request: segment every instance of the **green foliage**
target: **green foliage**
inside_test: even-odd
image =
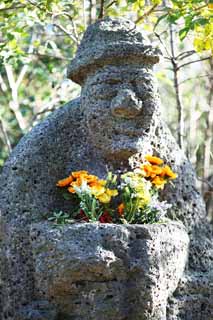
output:
[[[176,24],[183,21],[183,26],[184,27],[180,28],[179,35],[181,41],[185,39],[189,32],[192,32],[194,36],[194,47],[198,52],[209,51],[213,52],[213,15],[212,6],[209,1],[191,0],[179,1],[181,0],[171,0],[171,6],[166,6],[163,10],[165,13],[159,16],[158,19],[157,24],[165,18],[169,24]]]
[[[64,211],[60,211],[58,212],[53,212],[53,215],[52,216],[48,218],[48,222],[49,221],[53,222],[56,226],[62,226],[69,223],[71,223],[74,221],[70,218],[69,214],[62,212]]]

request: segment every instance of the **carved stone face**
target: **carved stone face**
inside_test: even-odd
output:
[[[86,123],[88,128],[90,143],[101,151],[104,157],[109,158],[116,157],[118,159],[122,159],[132,155],[140,150],[141,143],[144,137],[150,129],[153,114],[156,109],[156,100],[152,74],[148,68],[143,68],[136,66],[131,66],[125,65],[123,66],[108,66],[98,71],[87,79],[82,91],[82,107],[85,113]]]

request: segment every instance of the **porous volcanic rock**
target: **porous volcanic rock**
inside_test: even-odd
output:
[[[126,319],[143,320],[147,319],[160,320],[166,320],[167,297],[174,291],[183,272],[187,257],[189,239],[184,226],[178,223],[171,223],[152,225],[120,225],[91,223],[75,224],[61,228],[55,228],[49,223],[39,223],[32,225],[30,233],[35,270],[35,285],[38,292],[57,307],[59,319],[73,319],[90,320],[99,319],[103,320]]]
[[[148,152],[159,156],[179,174],[173,185],[168,185],[162,194],[162,199],[168,200],[173,206],[168,215],[183,222],[190,237],[189,259],[186,282],[181,291],[175,292],[168,305],[168,316],[172,320],[193,320],[196,313],[196,320],[213,320],[212,291],[210,287],[198,290],[196,294],[190,291],[191,283],[196,287],[199,279],[206,283],[211,283],[211,277],[213,254],[212,229],[206,219],[204,203],[195,186],[195,176],[192,166],[179,148],[166,125],[162,120],[160,112],[160,105],[152,69],[159,59],[159,51],[151,46],[147,39],[137,30],[134,24],[123,19],[104,18],[88,28],[68,72],[69,77],[83,86],[81,96],[52,113],[48,118],[34,128],[19,143],[4,166],[0,179],[0,238],[1,242],[0,263],[1,290],[0,312],[2,320],[18,320],[28,318],[55,320],[57,312],[41,296],[35,281],[35,265],[30,230],[33,223],[43,222],[54,210],[72,211],[71,201],[64,200],[56,185],[56,181],[77,170],[83,169],[104,178],[107,168],[115,172],[136,166]]]

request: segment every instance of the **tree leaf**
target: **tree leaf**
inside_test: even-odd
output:
[[[159,17],[154,27],[154,31],[155,30],[157,26],[160,22],[161,20],[165,19],[168,15],[168,13],[165,14]]]
[[[186,27],[182,29],[179,31],[179,37],[181,41],[186,37],[190,29],[189,27]]]

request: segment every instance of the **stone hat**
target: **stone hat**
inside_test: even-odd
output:
[[[84,35],[75,57],[72,61],[68,68],[68,78],[69,78],[77,83],[82,84],[86,78],[88,74],[107,64],[117,65],[122,64],[146,64],[151,65],[159,62],[160,50],[151,46],[149,42],[142,33],[137,30],[135,24],[129,20],[118,18],[120,19],[114,19],[107,17],[89,26]]]

